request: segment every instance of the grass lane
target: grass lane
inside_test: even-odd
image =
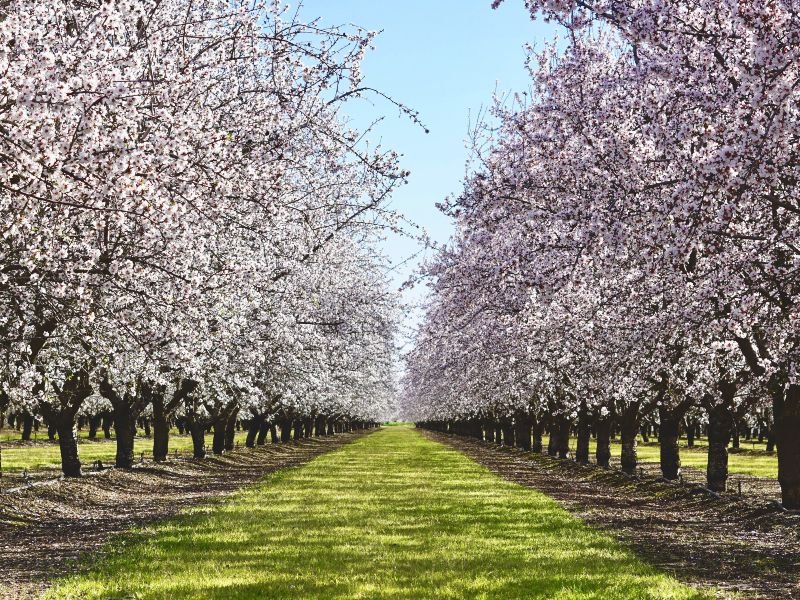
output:
[[[13,472],[38,469],[60,469],[61,465],[60,451],[58,442],[49,442],[40,435],[35,445],[15,445],[2,447],[2,466],[4,471]],[[90,441],[81,435],[78,446],[80,460],[86,465],[98,460],[108,465],[114,463],[116,451],[116,441],[101,439]],[[191,453],[193,448],[191,436],[187,434],[181,435],[171,434],[169,446],[170,453],[177,451],[183,454]],[[137,437],[135,441],[134,450],[137,460],[143,452],[146,459],[152,458],[153,438]],[[247,432],[241,431],[236,433],[235,441],[244,446]],[[205,438],[207,446],[211,447],[213,434],[207,434]]]
[[[767,453],[764,449],[766,445],[742,441],[741,449],[745,452],[738,453],[732,450],[729,454],[728,466],[730,474],[742,474],[777,479],[778,474],[777,453]],[[707,470],[708,452],[707,439],[697,440],[694,448],[685,447],[685,440],[681,440],[680,454],[682,466]],[[637,449],[638,460],[645,462],[660,463],[660,448],[657,443],[643,444],[640,439]],[[619,458],[621,451],[621,442],[618,438],[611,441],[612,457]],[[590,439],[590,454],[593,460],[596,447],[596,439]],[[574,455],[577,442],[575,438],[571,438],[569,446]],[[549,436],[545,435],[542,439],[546,449]]]
[[[132,537],[134,543],[101,561],[92,572],[65,581],[51,591],[49,598],[397,598],[698,598],[706,596],[680,584],[641,562],[612,538],[583,524],[541,493],[502,480],[463,455],[427,439],[412,429],[392,426],[302,466],[279,472],[221,505],[199,509]]]

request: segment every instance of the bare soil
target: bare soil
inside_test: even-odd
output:
[[[160,464],[148,463],[130,470],[108,469],[77,479],[55,479],[12,492],[0,493],[0,597],[4,600],[35,597],[41,594],[53,579],[78,572],[89,565],[86,559],[97,557],[111,537],[143,525],[164,519],[188,507],[220,500],[241,488],[276,470],[306,463],[315,457],[351,442],[360,435],[356,433],[309,439],[242,450],[200,460],[173,460]]]
[[[769,599],[800,598],[800,515],[783,512],[776,504],[767,502],[759,495],[724,494],[717,499],[696,485],[668,483],[651,476],[629,478],[618,471],[580,465],[568,459],[562,460],[465,438],[430,432],[424,432],[431,438],[460,451],[505,479],[542,491],[588,523],[615,536],[645,560],[680,580],[696,586],[716,588],[722,598],[731,596]]]

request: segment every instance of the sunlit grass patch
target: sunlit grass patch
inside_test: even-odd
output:
[[[29,445],[2,445],[2,467],[4,471],[16,471],[42,469],[60,469],[61,464],[60,451],[58,442],[45,442]],[[82,462],[86,465],[98,460],[106,464],[113,464],[116,452],[116,441],[101,439],[90,441],[81,436],[79,440],[79,455]],[[192,452],[192,438],[188,435],[171,435],[169,448],[171,453],[177,451],[184,455]],[[138,459],[143,452],[146,459],[152,457],[153,438],[137,437],[135,441],[135,455]],[[239,445],[243,445],[246,437],[246,431],[236,432],[236,441]],[[206,445],[210,448],[212,441],[212,434],[206,434]],[[39,442],[43,437],[39,435]]]
[[[260,484],[238,494],[230,501],[159,525],[151,535],[104,559],[90,572],[63,582],[51,592],[49,598],[433,598],[698,598],[704,595],[649,567],[606,534],[593,530],[538,492],[503,480],[469,459],[406,428],[387,428],[303,466],[274,474]]]
[[[741,452],[730,449],[728,466],[730,474],[741,474],[778,479],[777,454],[764,451],[764,444],[742,441]],[[705,470],[707,466],[708,454],[708,448],[706,439],[697,440],[694,448],[686,447],[683,439],[680,451],[681,462],[683,466]],[[660,449],[657,443],[644,444],[640,443],[637,448],[637,456],[640,461],[656,463],[660,463]],[[614,457],[619,457],[621,449],[621,441],[617,439],[611,441],[611,450]],[[596,447],[596,442],[593,438],[590,442],[590,452],[593,457]],[[576,445],[576,438],[570,438],[570,448],[574,453]],[[549,438],[545,435],[543,439],[545,447]]]

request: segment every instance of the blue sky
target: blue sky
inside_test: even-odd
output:
[[[301,15],[304,20],[320,17],[324,25],[355,24],[369,30],[382,31],[375,41],[376,49],[367,55],[363,67],[365,83],[382,91],[419,112],[431,133],[427,134],[384,102],[354,104],[350,109],[354,122],[362,126],[380,115],[387,115],[375,133],[383,144],[403,154],[403,166],[411,171],[410,182],[394,195],[393,207],[426,230],[436,242],[446,242],[452,232],[448,219],[435,208],[436,203],[460,191],[468,155],[465,145],[471,117],[491,104],[494,92],[522,91],[528,88],[528,77],[524,67],[526,42],[538,47],[553,34],[553,28],[543,23],[531,21],[521,0],[509,0],[497,10],[491,10],[491,0],[304,0]],[[386,252],[394,263],[401,263],[420,249],[413,242],[393,237],[386,241]],[[395,271],[395,280],[399,286],[418,263],[418,258]],[[422,290],[414,290],[406,298],[414,302],[421,297]]]

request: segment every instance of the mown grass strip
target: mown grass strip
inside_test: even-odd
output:
[[[541,493],[504,481],[470,459],[407,428],[393,427],[363,438],[302,467],[279,472],[222,505],[213,506],[157,526],[125,550],[105,558],[92,572],[64,581],[49,593],[50,598],[436,598],[702,598],[706,594],[682,585],[639,560],[608,535],[588,527]]]

